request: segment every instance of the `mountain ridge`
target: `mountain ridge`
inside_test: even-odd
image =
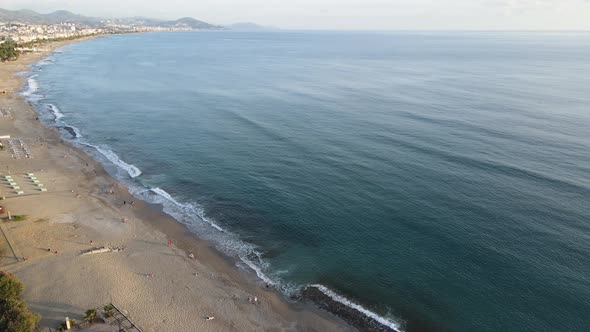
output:
[[[44,24],[75,23],[93,26],[101,26],[110,23],[125,25],[140,25],[150,27],[181,27],[195,29],[223,29],[224,27],[212,24],[189,17],[185,17],[174,20],[164,20],[142,17],[118,18],[111,19],[107,18],[90,17],[76,14],[66,10],[59,10],[46,14],[42,14],[28,9],[14,10],[9,10],[0,8],[0,22],[17,22],[31,24]]]

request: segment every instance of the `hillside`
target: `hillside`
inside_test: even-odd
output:
[[[65,10],[61,10],[46,14],[41,14],[31,10],[21,10],[13,11],[0,8],[0,22],[17,22],[31,24],[55,24],[65,22],[75,23],[95,26],[99,26],[111,23],[122,25],[153,27],[179,27],[206,30],[211,29],[223,29],[223,27],[214,25],[192,18],[186,17],[175,20],[162,20],[140,17],[122,18],[108,19],[84,16],[72,13]]]
[[[0,22],[18,22],[32,24],[55,24],[63,22],[83,23],[84,24],[94,25],[100,23],[100,19],[96,18],[82,16],[63,10],[56,11],[48,14],[41,14],[31,10],[21,10],[13,11],[0,8]]]

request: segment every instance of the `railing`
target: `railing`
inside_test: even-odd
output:
[[[110,303],[102,307],[100,311],[103,315],[105,320],[109,325],[113,326],[117,326],[119,332],[142,332],[141,328],[134,324],[127,315],[126,315],[117,307],[114,304]],[[109,306],[113,308],[103,312],[104,308],[110,307]]]

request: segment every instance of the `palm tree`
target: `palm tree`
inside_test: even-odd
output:
[[[92,325],[97,315],[97,310],[95,309],[88,309],[84,314],[84,320],[90,324],[88,325]]]

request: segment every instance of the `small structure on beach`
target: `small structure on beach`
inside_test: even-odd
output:
[[[141,328],[131,321],[131,319],[112,303],[110,303],[104,306],[103,306],[102,310],[98,310],[99,314],[103,318],[105,322],[112,326],[117,326],[119,332],[142,332]]]

